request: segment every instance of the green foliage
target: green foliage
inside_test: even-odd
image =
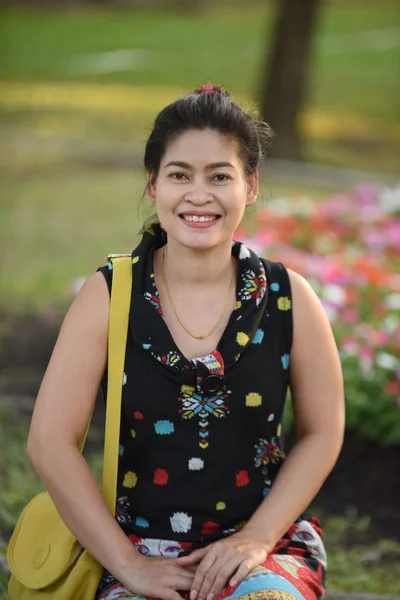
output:
[[[345,515],[335,515],[319,514],[324,529],[324,541],[328,556],[328,568],[327,587],[328,591],[367,592],[381,594],[390,593],[394,594],[400,592],[400,544],[394,540],[383,539],[370,543],[370,531],[371,521],[368,516],[358,516],[350,512]]]
[[[391,373],[382,369],[374,369],[369,377],[360,377],[358,360],[355,356],[342,361],[342,365],[346,384],[346,425],[349,430],[357,431],[361,436],[379,441],[381,445],[392,445],[400,443],[400,410],[395,397],[384,392],[387,385],[391,380]]]
[[[10,429],[7,422],[5,412],[0,413],[1,420],[0,431],[0,447],[5,448],[0,464],[0,489],[2,490],[0,506],[0,532],[10,533],[18,516],[26,504],[33,496],[43,489],[39,479],[33,469],[26,452],[27,429],[25,425],[14,426]]]
[[[7,576],[0,571],[0,600],[8,600],[7,584],[8,578]]]
[[[32,497],[43,490],[43,486],[32,465],[26,452],[26,443],[28,432],[27,424],[8,424],[6,413],[0,412],[0,447],[8,449],[0,460],[0,487],[2,491],[0,505],[0,541],[1,533],[10,534],[22,509]],[[101,482],[102,454],[94,453],[88,459],[89,464],[98,482]]]

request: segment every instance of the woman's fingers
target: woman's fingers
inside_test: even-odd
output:
[[[182,596],[179,593],[172,589],[168,588],[160,588],[159,591],[155,592],[157,597],[161,600],[184,600]]]
[[[158,581],[158,585],[152,589],[151,595],[162,600],[184,600],[177,590],[178,588],[174,588],[173,586],[159,582]]]
[[[231,587],[235,587],[237,585],[248,575],[251,570],[257,566],[265,561],[267,557],[267,552],[265,551],[260,553],[258,553],[252,557],[248,557],[242,561],[237,570],[230,579],[229,584]]]
[[[199,594],[200,591],[205,582],[210,582],[210,571],[213,565],[216,558],[213,547],[205,556],[197,568],[195,574],[191,587],[190,600],[195,600],[200,597]]]
[[[179,572],[173,571],[164,583],[160,583],[160,587],[156,590],[154,590],[154,595],[161,600],[184,600],[177,590],[184,591],[188,591],[191,589],[191,585],[194,575],[193,573],[179,569]]]
[[[186,566],[199,564],[207,553],[209,549],[209,547],[208,547],[193,551],[191,554],[183,557],[178,558],[177,561],[181,566]]]
[[[183,575],[183,576],[176,577],[172,586],[175,590],[187,591],[191,590],[191,588],[193,577],[187,577]]]
[[[243,558],[235,554],[227,558],[226,554],[217,558],[209,572],[207,580],[204,580],[203,585],[199,592],[198,598],[201,600],[206,599],[211,600],[219,594],[226,586],[230,578],[237,570]]]
[[[215,545],[213,551],[209,553],[198,567],[196,574],[191,587],[191,600],[213,600],[224,588],[228,583],[233,587],[239,584],[249,573],[254,567],[262,563],[266,559],[267,553],[264,549],[255,549],[245,552],[240,552],[233,548],[227,549],[226,547]]]

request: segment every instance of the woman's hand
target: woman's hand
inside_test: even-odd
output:
[[[265,561],[268,554],[269,548],[247,532],[243,531],[210,545],[203,549],[194,552],[188,556],[177,559],[177,563],[187,568],[198,565],[191,586],[190,600],[213,600],[228,584],[233,587],[240,583],[249,573],[252,569]]]
[[[129,571],[121,582],[127,589],[134,593],[152,597],[162,600],[183,600],[177,590],[186,591],[191,590],[191,586],[194,576],[194,568],[190,566],[186,567],[178,563],[178,559],[161,557],[148,557],[138,554],[134,559]]]

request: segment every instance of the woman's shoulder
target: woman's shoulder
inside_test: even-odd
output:
[[[305,306],[310,305],[320,304],[319,298],[306,278],[299,273],[287,267],[286,271],[290,282],[290,286],[292,291],[292,295],[300,304]]]

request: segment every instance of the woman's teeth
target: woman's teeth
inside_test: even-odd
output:
[[[211,216],[204,216],[186,215],[182,215],[183,219],[187,221],[202,222],[209,222],[217,219],[219,215]]]

